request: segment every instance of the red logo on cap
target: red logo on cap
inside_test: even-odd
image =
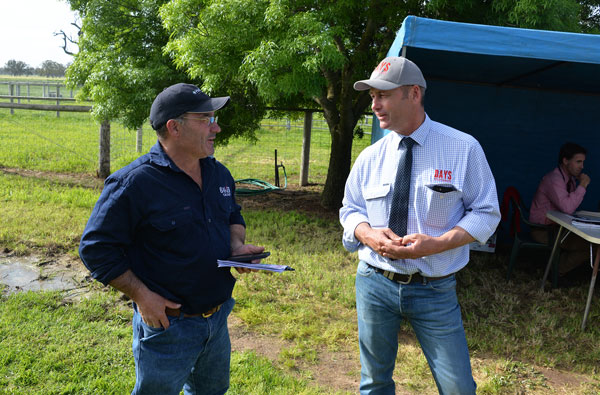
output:
[[[391,64],[390,62],[383,61],[377,66],[376,71],[377,71],[382,74],[388,71]]]

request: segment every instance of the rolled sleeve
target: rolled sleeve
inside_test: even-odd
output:
[[[126,246],[131,243],[131,224],[133,211],[125,193],[125,187],[117,182],[113,182],[109,179],[106,184],[101,195],[94,208],[82,236],[79,249],[79,254],[84,264],[90,272],[93,278],[106,285],[116,278],[130,269],[130,263],[125,252]]]
[[[246,227],[246,224],[244,219],[241,213],[241,206],[236,202],[235,197],[235,183],[232,177],[231,179],[231,188],[233,192],[232,195],[233,203],[232,201],[233,208],[232,212],[231,212],[229,220],[229,224],[232,225],[238,224],[243,226]]]
[[[364,198],[363,197],[359,177],[360,157],[351,171],[346,183],[343,201],[339,213],[340,222],[343,228],[343,232],[342,241],[344,248],[351,252],[357,251],[361,244],[355,237],[355,229],[359,224],[364,222],[369,223],[369,219]]]
[[[484,153],[480,145],[477,144],[472,147],[468,162],[469,166],[463,189],[463,200],[465,208],[465,214],[456,225],[462,228],[481,243],[485,243],[496,230],[501,218],[499,207],[496,187],[493,175],[487,161]]]

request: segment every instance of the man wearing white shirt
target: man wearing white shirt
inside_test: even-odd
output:
[[[468,349],[455,289],[456,283],[454,275],[467,264],[469,257],[468,243],[477,240],[484,242],[493,234],[500,220],[498,201],[494,179],[480,144],[471,136],[429,119],[423,105],[426,83],[420,70],[414,63],[402,57],[388,57],[382,61],[372,73],[370,79],[356,82],[355,90],[369,90],[372,98],[372,109],[382,128],[394,131],[364,150],[357,159],[347,180],[340,220],[344,228],[343,245],[351,252],[358,251],[359,261],[356,279],[356,294],[361,360],[361,394],[395,394],[395,385],[392,377],[398,345],[397,335],[402,319],[410,322],[420,343],[440,392],[446,394],[475,394],[476,385],[472,376]]]

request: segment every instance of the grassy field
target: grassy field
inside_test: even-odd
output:
[[[235,290],[237,303],[233,313],[254,334],[284,342],[276,358],[268,359],[254,352],[235,352],[232,364],[232,394],[325,394],[346,392],[316,384],[313,373],[326,363],[318,357],[324,353],[350,352],[358,359],[354,291],[356,255],[345,252],[341,245],[341,227],[332,215],[314,215],[294,210],[279,210],[276,204],[264,209],[245,209],[249,242],[262,245],[274,253],[268,262],[291,264],[297,271],[278,275],[241,275]],[[586,332],[579,330],[588,285],[542,293],[537,291],[544,257],[523,257],[511,283],[504,280],[507,257],[501,254],[474,253],[470,264],[458,276],[460,298],[479,394],[534,394],[557,393],[590,394],[600,393],[600,304],[596,293]],[[130,311],[116,293],[91,282],[92,296],[81,302],[70,302],[60,293],[24,293],[1,297],[0,313],[0,393],[128,393],[135,378],[130,350]],[[82,114],[56,118],[54,113],[19,112],[11,116],[7,110],[0,111],[0,248],[20,254],[75,254],[79,238],[101,188],[94,178],[97,153],[97,126]],[[298,183],[302,129],[268,128],[259,132],[256,146],[240,139],[217,149],[216,156],[231,169],[235,178],[253,177],[273,182],[273,149],[284,163],[291,183]],[[395,376],[401,393],[436,393],[433,380],[410,327],[403,326]],[[312,136],[310,178],[318,192],[326,174],[329,143],[326,137]],[[135,157],[135,135],[115,125],[113,171]],[[355,141],[354,158],[368,143],[367,138]],[[155,142],[150,130],[144,137],[144,152]],[[356,377],[358,370],[335,372]]]

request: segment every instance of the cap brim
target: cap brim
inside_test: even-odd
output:
[[[220,97],[212,98],[203,102],[196,107],[185,112],[192,112],[196,113],[211,112],[216,111],[224,107],[229,103],[230,97],[226,96],[227,97]]]
[[[391,90],[397,88],[402,85],[393,83],[388,81],[382,80],[376,79],[378,80],[365,80],[357,81],[354,85],[354,89],[358,91],[362,91],[367,90],[373,88],[381,90]]]

